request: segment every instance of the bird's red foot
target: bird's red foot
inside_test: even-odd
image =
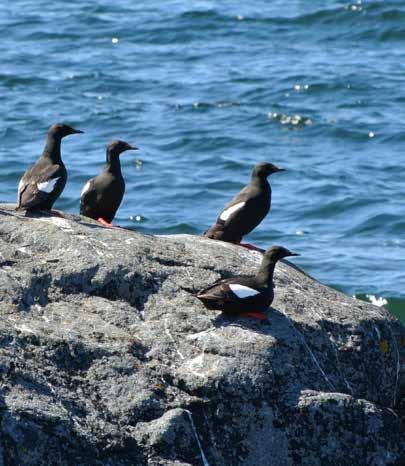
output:
[[[248,313],[243,313],[243,317],[249,317],[255,319],[261,320],[265,320],[268,321],[268,319],[266,315],[262,312],[250,312]]]
[[[238,245],[243,247],[249,250],[254,250],[263,253],[266,251],[253,245],[248,243],[239,243]]]
[[[107,221],[100,217],[96,220],[104,226],[108,228],[113,228],[113,227],[112,223],[107,222]]]
[[[50,210],[49,213],[53,216],[64,218],[65,218],[65,216],[63,212],[58,210]]]

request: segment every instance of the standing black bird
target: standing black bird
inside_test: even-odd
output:
[[[113,142],[107,147],[106,164],[102,173],[88,181],[83,188],[81,192],[80,203],[80,214],[97,220],[104,225],[108,227],[112,227],[111,223],[121,203],[125,190],[125,182],[121,172],[120,160],[119,157],[122,152],[129,150],[137,150],[138,148],[130,145],[126,142],[119,140]]]
[[[209,238],[233,243],[240,244],[243,236],[251,232],[267,215],[271,207],[271,188],[267,180],[268,176],[276,172],[285,171],[285,169],[279,168],[270,163],[263,162],[256,165],[253,170],[250,183],[237,194],[225,207],[212,227],[203,234]],[[243,244],[243,246],[253,249],[257,249],[256,247]]]
[[[288,256],[298,256],[299,254],[294,253],[283,247],[279,246],[274,246],[266,250],[259,270],[256,276],[239,276],[218,281],[209,287],[201,291],[197,294],[197,298],[202,301],[206,308],[212,310],[222,310],[226,315],[251,317],[263,320],[268,320],[264,313],[271,304],[274,298],[274,290],[273,277],[275,266],[278,260]]]
[[[19,183],[18,188],[17,209],[32,210],[51,210],[53,205],[64,189],[67,179],[67,172],[65,167],[61,158],[61,142],[64,137],[73,134],[83,133],[83,131],[77,130],[65,124],[58,123],[51,126],[48,132],[46,144],[43,153],[37,162],[25,172]]]

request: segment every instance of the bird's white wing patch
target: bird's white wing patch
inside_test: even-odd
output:
[[[18,192],[20,192],[24,185],[23,179],[22,178],[19,182],[18,187]]]
[[[236,204],[223,211],[220,216],[220,219],[224,221],[228,220],[229,217],[235,212],[241,208],[245,205],[245,202],[240,202]]]
[[[56,183],[60,177],[58,177],[56,178],[50,179],[46,181],[37,184],[37,186],[38,190],[46,193],[50,193],[54,190]]]
[[[253,296],[254,296],[260,293],[256,290],[243,285],[235,284],[230,284],[229,287],[234,294],[239,298],[245,298]]]
[[[80,197],[82,197],[90,188],[91,185],[89,180],[84,186],[81,192]]]

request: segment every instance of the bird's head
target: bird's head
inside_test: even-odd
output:
[[[256,177],[265,178],[276,172],[284,171],[287,169],[277,167],[277,166],[271,163],[263,162],[261,162],[256,165],[253,170],[252,176]]]
[[[138,148],[134,146],[133,146],[126,142],[121,140],[115,140],[107,147],[107,151],[110,156],[114,156],[116,157],[120,155],[122,153],[128,150],[138,150]]]
[[[262,261],[257,277],[266,282],[272,281],[275,267],[277,261],[289,256],[298,256],[299,254],[292,252],[286,248],[281,246],[273,246],[267,249],[263,257]]]
[[[264,257],[274,263],[286,257],[293,256],[299,256],[299,254],[294,252],[292,252],[286,248],[281,246],[272,246],[266,250]]]
[[[83,133],[83,131],[75,129],[72,127],[66,124],[60,123],[56,123],[50,127],[48,134],[51,136],[56,137],[61,139],[65,137],[66,136],[73,134],[79,134]]]

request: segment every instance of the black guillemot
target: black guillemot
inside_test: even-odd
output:
[[[48,132],[46,144],[42,154],[38,161],[26,171],[19,183],[18,187],[17,210],[37,211],[44,210],[51,210],[53,205],[64,189],[67,179],[67,172],[61,157],[61,142],[63,138],[69,135],[83,133],[83,131],[77,130],[65,124],[58,123],[51,126]],[[61,214],[55,211],[54,213]]]
[[[239,244],[250,249],[259,249],[254,246],[246,244],[240,244],[243,236],[251,232],[255,227],[259,225],[269,212],[271,207],[271,188],[266,178],[271,174],[286,170],[269,163],[262,162],[256,165],[253,170],[250,183],[244,188],[226,205],[214,224],[203,234],[209,238]]]
[[[124,141],[118,140],[113,142],[107,147],[106,162],[103,172],[99,175],[89,180],[82,189],[80,199],[80,214],[94,219],[108,227],[112,227],[111,223],[120,205],[124,195],[125,189],[125,182],[121,172],[120,160],[119,157],[122,152],[129,150],[137,150],[138,148],[131,145]]]
[[[270,306],[274,298],[274,290],[273,277],[275,266],[277,261],[285,257],[298,255],[281,246],[273,246],[266,250],[262,260],[260,268],[256,276],[238,276],[231,278],[217,281],[213,284],[199,292],[196,297],[201,301],[207,309],[214,310],[220,310],[227,315],[249,317],[267,321],[267,317],[264,313]]]

